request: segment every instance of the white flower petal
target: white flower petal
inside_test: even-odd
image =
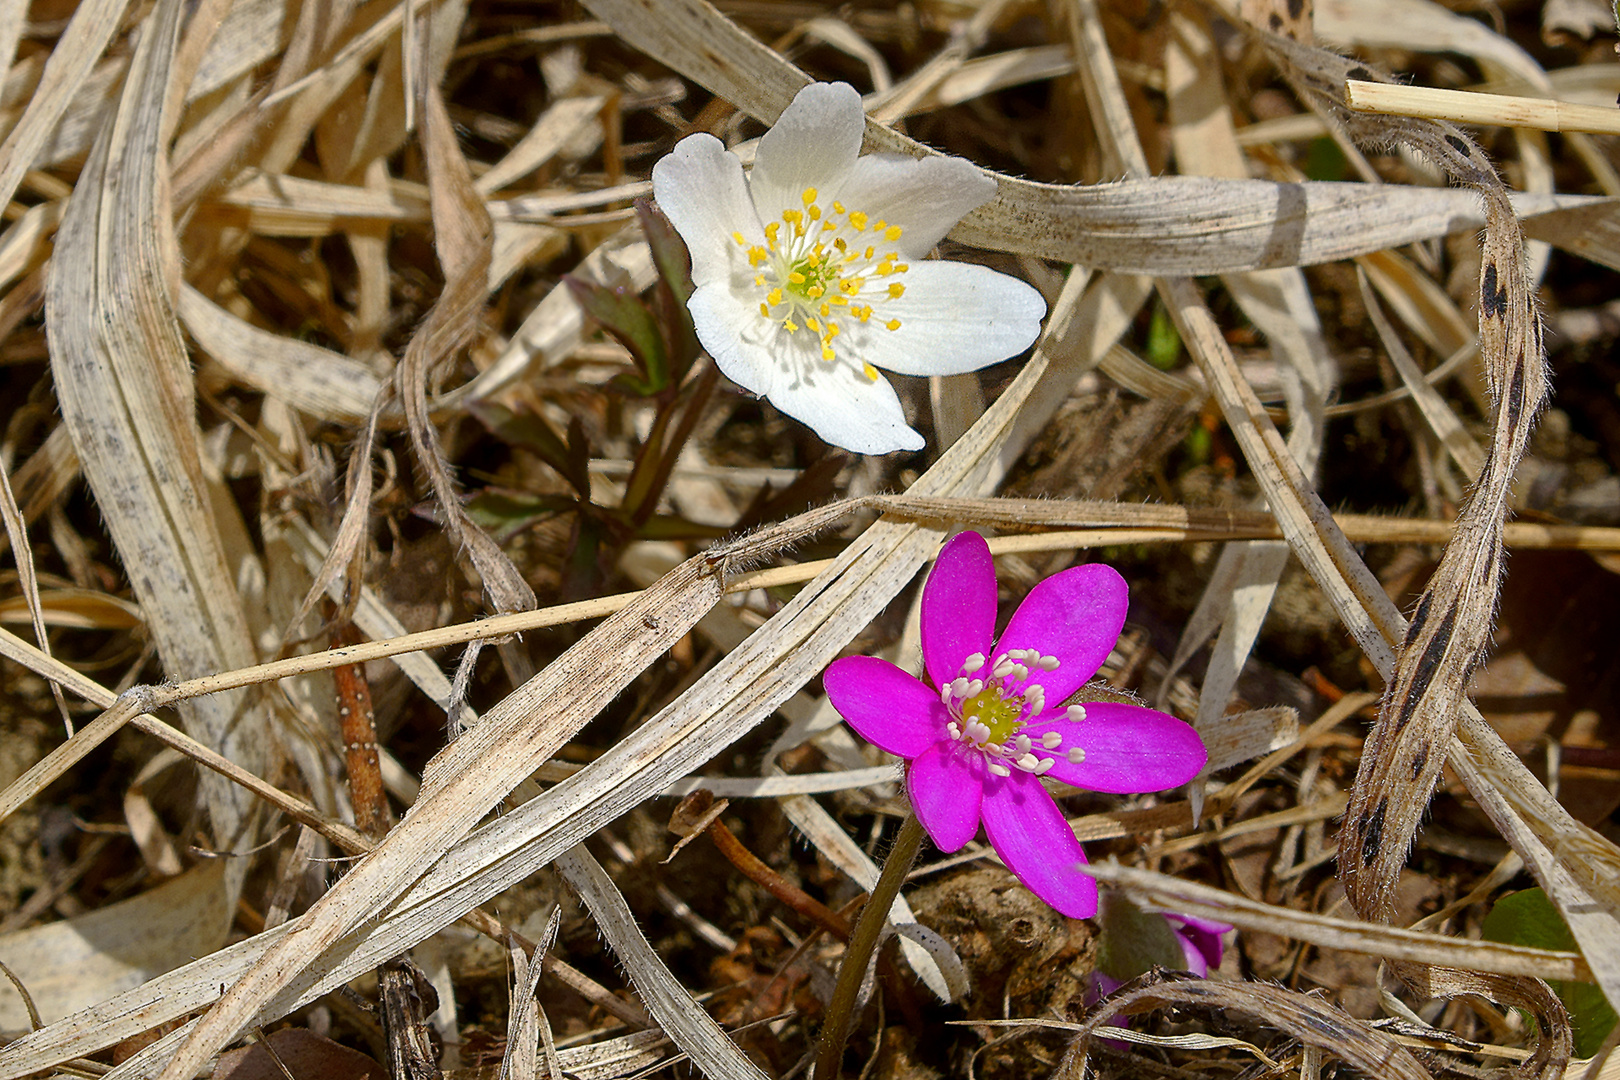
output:
[[[687,245],[692,255],[694,284],[699,286],[730,278],[740,263],[746,266],[746,257],[732,235],[740,231],[751,245],[763,243],[764,235],[750,198],[739,158],[725,150],[719,139],[704,133],[687,137],[654,166],[652,175],[655,200]]]
[[[920,450],[926,445],[922,436],[907,425],[900,403],[892,386],[881,377],[873,381],[842,359],[829,363],[819,360],[819,344],[811,344],[794,380],[783,385],[768,398],[783,412],[812,428],[826,442],[857,453],[874,454]],[[795,338],[813,342],[807,335],[797,334]]]
[[[763,319],[722,284],[697,288],[688,304],[699,339],[725,375],[744,388],[771,401],[779,410],[810,427],[826,442],[859,453],[879,454],[902,450],[920,450],[925,444],[921,436],[907,425],[897,395],[887,381],[867,379],[858,364],[852,365],[842,357],[830,363],[821,359],[819,340],[807,332],[791,333]]]
[[[905,291],[902,297],[884,300],[869,323],[851,326],[835,343],[877,367],[908,375],[948,375],[974,371],[1021,352],[1036,339],[1046,308],[1043,297],[1027,283],[980,265],[934,260],[914,264],[904,276]],[[900,329],[890,332],[879,324],[891,318],[900,319]]]
[[[760,318],[758,311],[750,308],[724,281],[698,287],[687,304],[698,339],[723,373],[734,382],[756,395],[770,397],[775,390],[779,379],[786,374],[784,362],[777,352],[780,329]]]
[[[859,158],[835,196],[850,209],[864,211],[870,218],[901,226],[902,238],[892,246],[910,259],[922,259],[965,214],[993,198],[997,190],[995,182],[980,169],[962,158],[934,157],[919,160],[892,154],[874,154]]]
[[[802,195],[806,188],[817,188],[824,196],[839,187],[857,160],[864,132],[865,120],[860,95],[846,83],[813,83],[803,88],[774,125],[761,139],[749,179],[750,189],[762,221],[777,220],[784,209],[803,209]]]

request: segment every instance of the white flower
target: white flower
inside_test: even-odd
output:
[[[1024,350],[1036,337],[1046,304],[1027,283],[974,264],[921,260],[961,217],[996,194],[995,182],[965,159],[877,154],[859,157],[865,121],[860,96],[848,84],[807,85],[759,143],[754,168],[745,180],[740,160],[709,134],[695,134],[681,141],[652,171],[656,201],[691,249],[695,291],[688,303],[698,338],[726,376],[804,423],[828,442],[863,454],[921,449],[924,439],[906,424],[898,397],[876,368],[909,375],[945,375],[973,371]]]

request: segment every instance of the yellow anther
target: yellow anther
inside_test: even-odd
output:
[[[864,231],[868,222],[868,216],[864,213],[859,211],[855,211],[848,214],[848,219],[851,225],[858,231]]]
[[[821,351],[821,357],[826,362],[832,362],[835,358],[835,352],[829,347],[824,344]]]
[[[888,224],[885,219],[880,219],[872,226],[875,233],[883,233],[886,231]]]
[[[874,310],[869,306],[859,306],[851,309],[857,316],[859,321],[864,324],[868,322]]]
[[[901,321],[897,319],[890,319],[885,325],[887,330],[894,331],[899,329],[901,325]]]
[[[734,240],[739,246],[746,246],[746,239],[740,231],[735,231],[731,234]]]
[[[820,299],[825,293],[825,288],[819,285],[814,285],[806,290],[806,296],[811,299]]]
[[[826,232],[835,230],[837,226],[835,222],[830,220],[822,222],[822,231]]]
[[[767,302],[773,307],[783,304],[783,293],[782,288],[778,287],[772,289],[767,296]]]
[[[821,208],[817,205],[812,204],[807,209],[808,216],[811,221],[815,221],[820,219],[822,213]]]
[[[843,252],[847,250],[847,243],[842,237],[834,239],[833,244],[838,251]],[[832,223],[828,222],[825,227],[832,227]]]
[[[774,246],[777,240],[780,227],[780,223],[774,221],[765,225],[764,232],[769,242]]]
[[[905,284],[897,282],[891,283],[888,287],[888,294],[891,299],[898,299],[905,293]]]
[[[829,317],[831,313],[831,304],[825,301],[819,305],[819,312],[822,317],[825,318]]]
[[[863,373],[870,381],[875,382],[879,379],[879,374],[876,368],[868,362],[863,362]]]
[[[885,238],[891,243],[896,241],[901,238],[903,232],[901,227],[891,225],[885,232]]]
[[[818,195],[818,190],[812,186],[804,189],[801,195],[802,202],[807,206],[815,201]]]
[[[804,285],[808,279],[804,274],[797,271],[792,271],[788,277],[788,281],[794,285]]]
[[[766,281],[763,275],[756,275],[754,279],[754,286],[762,288],[766,285]]]
[[[863,253],[863,257],[868,260],[871,260],[874,256],[875,248],[872,246],[868,246]]]
[[[848,306],[849,301],[846,297],[839,295],[835,295],[828,298],[828,302],[834,306]]]
[[[751,265],[757,267],[767,260],[768,256],[768,252],[762,247],[755,246],[749,249],[747,254]]]
[[[844,204],[840,201],[835,200],[833,204],[833,209],[836,214],[843,215],[846,211]]]
[[[804,216],[801,210],[794,209],[789,209],[782,212],[782,219],[791,224],[797,225],[802,223]]]
[[[759,311],[763,317],[768,318],[770,317],[770,311],[769,307],[765,302],[761,302]]]
[[[827,323],[827,332],[824,340],[830,342],[841,333],[841,327],[834,323]]]
[[[799,326],[790,319],[785,319],[782,324],[784,328],[790,332],[796,332],[799,330]]]
[[[818,334],[822,333],[822,327],[819,321],[813,317],[806,320],[806,325],[814,332]]]
[[[903,273],[909,271],[909,264],[900,263],[896,263],[894,267],[897,272]]]

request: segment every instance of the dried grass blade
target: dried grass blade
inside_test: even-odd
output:
[[[492,239],[492,225],[458,147],[454,130],[438,88],[430,87],[426,99],[423,136],[437,245],[446,276],[444,289],[420,330],[414,335],[397,370],[397,381],[417,461],[432,483],[440,514],[452,538],[469,553],[495,609],[504,612],[534,608],[535,593],[499,546],[470,519],[459,499],[427,408],[426,391],[429,369],[453,356],[473,335],[487,288]]]
[[[1402,961],[1446,965],[1486,972],[1549,979],[1593,981],[1592,971],[1580,954],[1507,945],[1398,928],[1356,920],[1334,918],[1258,901],[1168,875],[1107,862],[1088,867],[1093,876],[1146,903],[1225,922],[1250,930],[1311,942],[1315,946]]]
[[[635,919],[618,888],[597,861],[581,845],[561,854],[555,862],[560,873],[582,898],[655,1019],[705,1076],[721,1080],[765,1080],[765,1076],[696,1002],[659,957],[635,923]]]
[[[1118,1011],[1143,1011],[1132,1006],[1172,1004],[1217,1011],[1234,1011],[1251,1015],[1268,1025],[1286,1032],[1306,1045],[1316,1047],[1381,1080],[1431,1080],[1431,1075],[1407,1049],[1387,1034],[1370,1027],[1332,1005],[1302,993],[1259,982],[1240,983],[1203,979],[1188,979],[1157,983],[1107,997],[1106,1005],[1076,1029],[1083,1034],[1093,1034]]]
[[[161,142],[169,60],[175,47],[182,4],[164,1],[147,18],[113,122],[103,131],[81,176],[57,237],[47,293],[47,331],[54,379],[68,431],[168,669],[186,677],[252,663],[254,652],[212,511],[198,453],[189,366],[167,289],[177,262],[162,180],[167,168]],[[256,772],[264,754],[263,715],[235,693],[182,706],[182,716],[192,735]],[[252,798],[209,773],[202,780],[218,844],[236,843]]]
[[[1478,202],[1466,192],[1398,186],[1313,182],[1291,184],[1192,177],[1152,177],[1091,186],[1046,185],[993,173],[1001,189],[997,199],[967,216],[950,235],[967,244],[1123,272],[1154,274],[1206,274],[1326,262],[1481,225]],[[809,77],[702,0],[584,0],[584,6],[609,25],[628,43],[691,78],[763,122],[773,122]],[[920,157],[935,151],[874,122],[867,123],[868,148]],[[1516,199],[1523,214],[1592,206],[1590,198],[1532,194]]]
[[[88,0],[76,9],[67,27],[53,49],[24,114],[0,146],[0,206],[9,203],[25,173],[35,166],[35,161],[119,27],[130,0]]]

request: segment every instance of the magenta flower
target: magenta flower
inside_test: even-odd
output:
[[[1098,886],[1078,868],[1086,862],[1082,847],[1040,778],[1046,776],[1081,788],[1110,793],[1155,792],[1189,782],[1205,764],[1207,753],[1197,732],[1174,717],[1140,706],[1116,703],[1063,704],[1102,666],[1124,625],[1128,586],[1111,567],[1093,564],[1069,569],[1038,584],[1020,605],[998,642],[993,638],[998,594],[989,547],[977,533],[963,532],[946,543],[924,587],[921,616],[922,650],[928,677],[936,689],[880,658],[854,657],[834,661],[823,677],[830,702],[867,741],[908,760],[907,787],[917,817],[940,851],[956,852],[975,836],[982,820],[991,844],[1026,887],[1067,917],[1089,918],[1098,910]]]

